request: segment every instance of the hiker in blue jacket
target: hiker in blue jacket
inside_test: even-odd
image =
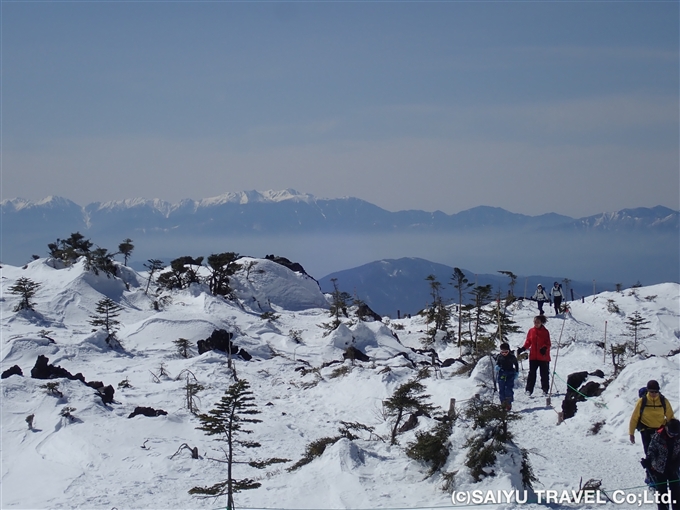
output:
[[[509,411],[512,407],[512,403],[514,399],[514,383],[518,376],[519,370],[518,361],[516,357],[511,351],[508,343],[502,343],[500,347],[500,353],[496,359],[496,369],[500,400],[505,410]]]

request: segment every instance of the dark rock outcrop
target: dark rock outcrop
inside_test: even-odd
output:
[[[46,379],[65,378],[71,380],[79,380],[85,384],[85,379],[81,372],[73,375],[67,370],[61,367],[49,364],[49,359],[43,355],[39,355],[34,366],[31,371],[31,377],[35,379]]]
[[[104,404],[108,404],[113,403],[113,397],[115,390],[111,385],[105,386],[103,382],[99,381],[95,381],[87,382],[81,372],[73,375],[67,370],[61,367],[49,364],[49,359],[43,355],[39,355],[34,366],[31,371],[31,377],[35,379],[46,379],[65,378],[71,380],[78,380],[97,391],[97,394],[101,397]]]
[[[342,355],[345,360],[349,359],[354,360],[358,360],[364,362],[370,361],[370,357],[358,349],[353,346],[349,346]]]
[[[363,303],[358,306],[357,315],[365,321],[365,317],[369,317],[378,322],[382,322],[382,317],[378,314],[373,311],[367,304]]]
[[[586,370],[581,372],[573,373],[568,375],[567,380],[567,386],[566,397],[573,397],[573,395],[577,395],[577,390],[587,379],[589,374]]]
[[[601,370],[597,370],[591,373],[584,371],[570,374],[567,378],[567,391],[562,404],[563,419],[567,419],[573,417],[577,411],[577,403],[585,401],[588,398],[598,396],[604,391],[605,387],[598,382],[594,381],[590,381],[585,384],[583,384],[591,374],[600,378],[604,375]]]
[[[13,375],[16,375],[23,376],[23,373],[21,369],[18,365],[15,365],[6,370],[1,374],[0,379],[5,379]]]
[[[302,265],[296,262],[293,262],[288,259],[284,257],[277,256],[272,254],[273,255],[266,255],[264,259],[270,260],[284,266],[293,271],[302,274],[309,276],[304,269]]]
[[[127,418],[132,418],[138,415],[141,415],[149,417],[155,417],[169,414],[167,412],[161,409],[155,409],[150,407],[138,406],[134,410]]]
[[[231,341],[233,334],[223,329],[214,330],[210,337],[204,340],[199,340],[197,343],[198,351],[199,355],[212,350],[218,350],[227,353],[231,350],[231,354],[236,354],[239,352],[238,347],[234,345]]]
[[[238,354],[240,357],[246,361],[250,361],[252,359],[252,355],[251,355],[246,351],[242,348],[238,351]]]
[[[113,398],[115,391],[112,385],[107,385],[105,386],[103,382],[99,381],[93,381],[85,383],[89,386],[96,390],[102,399],[104,404],[108,404],[113,403]]]

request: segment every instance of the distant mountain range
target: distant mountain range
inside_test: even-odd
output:
[[[160,200],[135,199],[89,204],[83,207],[65,198],[51,197],[35,202],[18,199],[7,199],[0,202],[4,232],[8,234],[23,231],[28,223],[33,229],[54,231],[53,227],[59,225],[64,230],[86,232],[93,236],[100,233],[110,234],[114,230],[131,237],[138,233],[165,232],[203,234],[217,234],[232,233],[245,234],[330,232],[440,232],[474,230],[484,228],[597,230],[618,231],[641,230],[678,231],[680,213],[665,207],[627,209],[576,219],[554,213],[532,216],[514,213],[495,207],[481,206],[450,215],[440,211],[430,212],[415,210],[391,212],[357,198],[320,199],[294,190],[279,191],[227,193],[217,197],[200,200],[187,199],[174,204]]]
[[[81,206],[65,198],[51,197],[35,202],[19,199],[0,201],[1,223],[0,261],[21,266],[34,255],[46,256],[47,244],[78,231],[94,243],[113,252],[124,239],[131,238],[136,246],[130,264],[139,269],[150,258],[168,260],[185,255],[198,256],[227,251],[261,257],[267,254],[276,254],[298,261],[315,277],[377,260],[416,257],[490,273],[500,266],[523,274],[565,274],[576,280],[594,279],[632,283],[641,278],[645,284],[680,280],[679,244],[680,212],[664,207],[627,209],[577,219],[553,213],[531,216],[514,213],[495,207],[481,206],[454,214],[416,210],[391,212],[356,198],[321,199],[294,190],[228,193],[203,200],[183,200],[175,204],[160,200],[132,199]]]
[[[426,278],[432,274],[441,285],[441,295],[446,301],[457,302],[458,296],[457,291],[452,284],[453,267],[418,258],[403,258],[376,261],[362,266],[333,273],[319,280],[322,291],[329,293],[333,292],[333,278],[339,290],[359,299],[369,305],[377,313],[395,318],[399,315],[414,314],[432,302],[430,286]],[[518,297],[529,297],[533,295],[539,282],[548,292],[555,281],[561,283],[570,301],[572,289],[576,299],[606,290],[615,290],[616,284],[608,282],[598,282],[593,290],[593,282],[572,281],[564,282],[564,276],[529,276],[517,275],[513,294]],[[476,285],[491,285],[494,294],[500,293],[505,297],[509,291],[510,277],[500,274],[476,274],[461,268],[469,283]],[[550,314],[549,306],[545,306],[545,312]],[[468,302],[469,298],[465,297],[463,302]]]

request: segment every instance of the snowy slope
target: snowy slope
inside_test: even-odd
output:
[[[354,316],[329,335],[321,325],[330,322],[328,303],[315,281],[268,260],[245,258],[233,281],[237,302],[208,295],[204,285],[171,293],[145,295],[146,277],[125,268],[123,279],[91,274],[82,263],[56,270],[53,263],[42,258],[23,268],[2,267],[0,370],[19,365],[24,375],[2,379],[1,453],[2,457],[0,508],[219,508],[226,500],[200,499],[186,493],[194,485],[212,485],[224,478],[224,465],[209,458],[221,458],[220,443],[196,430],[199,420],[184,407],[184,377],[189,370],[206,389],[199,394],[201,412],[211,409],[234,379],[225,354],[215,351],[197,355],[196,341],[207,338],[216,328],[234,332],[233,342],[254,357],[249,362],[234,356],[235,373],[250,382],[263,422],[254,426],[253,438],[263,445],[253,456],[291,459],[261,471],[239,464],[236,477],[256,477],[263,486],[235,495],[239,508],[425,508],[451,506],[451,495],[441,490],[441,475],[428,476],[428,467],[408,458],[403,451],[416,432],[430,429],[435,421],[421,416],[417,429],[398,436],[398,446],[376,438],[389,436],[390,424],[383,418],[382,401],[429,363],[430,354],[416,352],[427,325],[421,317],[380,322],[359,322]],[[680,407],[679,355],[666,356],[680,346],[680,285],[663,284],[602,294],[571,304],[571,314],[548,321],[553,343],[554,394],[549,408],[542,397],[527,398],[517,387],[515,409],[523,418],[510,426],[518,447],[527,449],[537,478],[534,489],[576,490],[580,480],[599,479],[606,490],[628,489],[633,493],[642,493],[641,446],[628,443],[628,421],[640,386],[655,377],[675,411]],[[614,370],[599,344],[624,341],[626,317],[637,309],[649,322],[643,347],[655,357],[634,357],[601,396],[580,404],[576,415],[558,426],[556,415],[571,372],[602,370],[609,381]],[[466,467],[464,442],[473,433],[469,422],[460,417],[451,436],[450,455],[444,470],[455,473],[455,491],[519,489],[517,450],[499,459],[495,476],[475,484]],[[475,394],[494,399],[489,365],[482,361],[470,375],[456,375],[459,363],[441,369],[441,374],[423,380],[432,403],[446,411],[453,397],[459,410]],[[31,379],[30,371],[40,353],[53,364],[116,388],[113,405],[104,405],[94,390],[78,381],[58,379],[63,398],[47,394],[44,380]],[[107,347],[102,331],[93,332],[88,320],[104,295],[123,305],[118,336],[124,348],[118,352]],[[309,442],[337,434],[342,421],[360,423],[375,429],[352,442],[344,438],[326,449],[322,456],[292,473],[285,470],[302,457]],[[35,312],[13,312],[19,298],[7,291],[22,276],[42,284],[35,298]],[[524,332],[512,335],[511,346],[520,346],[536,312],[534,303],[518,301],[509,310]],[[369,362],[343,362],[343,351],[352,344],[372,358]],[[167,416],[127,418],[137,405],[166,410]],[[194,346],[192,358],[180,358],[172,341],[186,337]],[[457,346],[435,345],[440,360],[459,357]],[[186,448],[173,456],[184,443],[200,450],[200,459],[194,460]],[[65,406],[74,408],[72,421],[59,415]],[[590,506],[562,503],[550,508],[584,508]],[[25,417],[34,414],[33,430],[29,430]],[[593,435],[591,428],[602,421],[601,431]],[[485,508],[510,508],[514,506],[486,504]],[[623,508],[609,503],[591,508]],[[158,311],[152,305],[165,295]],[[125,379],[131,388],[117,387]],[[271,310],[275,318],[261,316]]]

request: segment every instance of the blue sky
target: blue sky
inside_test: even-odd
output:
[[[80,204],[137,197],[158,198],[174,202],[184,198],[200,199],[231,191],[292,188],[326,198],[356,196],[390,210],[421,209],[453,213],[479,205],[491,205],[526,214],[556,212],[577,217],[629,207],[663,205],[680,209],[679,130],[679,2],[19,2],[2,2],[2,198],[64,196]]]

